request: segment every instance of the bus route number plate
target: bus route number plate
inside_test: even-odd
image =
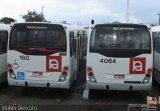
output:
[[[117,79],[124,79],[125,77],[125,76],[120,74],[118,75],[114,75],[114,78]]]
[[[32,77],[42,77],[43,75],[43,73],[41,72],[33,72],[32,75]]]

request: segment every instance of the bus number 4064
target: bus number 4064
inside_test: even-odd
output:
[[[105,58],[104,60],[103,58],[99,61],[102,63],[116,63],[116,59],[110,59],[112,58],[109,59]]]

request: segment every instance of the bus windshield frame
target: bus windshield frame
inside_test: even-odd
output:
[[[145,27],[126,26],[95,26],[91,33],[89,48],[89,52],[93,52],[101,54],[105,56],[116,57],[133,57],[142,54],[147,54],[151,53],[151,36],[148,29]],[[136,37],[133,39],[131,38]],[[128,41],[126,39],[127,37]],[[140,43],[139,44],[139,45],[136,44]],[[120,40],[115,40],[118,39]],[[147,40],[147,44],[146,42]]]
[[[66,33],[63,27],[63,26],[56,24],[46,24],[40,23],[42,24],[27,23],[23,23],[25,24],[15,24],[12,29],[11,31],[9,45],[9,50],[22,49],[33,49],[54,50],[60,50],[64,52],[68,51],[67,50],[67,42]]]

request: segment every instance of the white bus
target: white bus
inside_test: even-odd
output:
[[[89,33],[87,53],[86,74],[86,80],[88,89],[117,90],[150,90],[152,85],[152,76],[153,58],[152,41],[151,34],[149,30],[145,25],[131,24],[93,24],[90,29]]]
[[[2,24],[0,24],[0,83],[6,82],[7,80],[7,48],[8,38],[10,27],[10,25]]]
[[[74,28],[69,25],[62,24],[42,23],[15,23],[11,29],[11,32],[9,40],[8,59],[8,81],[9,85],[19,86],[38,87],[60,88],[69,89],[74,80],[77,76],[78,69],[79,65],[79,62],[78,64],[80,58],[78,54],[80,50],[80,36],[79,31],[82,32],[78,28]]]
[[[153,39],[154,51],[154,75],[153,79],[158,83],[160,84],[160,59],[159,61],[160,57],[160,26],[154,26],[156,27],[151,27],[152,35]]]

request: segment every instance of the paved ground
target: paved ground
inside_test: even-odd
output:
[[[98,111],[96,110],[103,111],[123,111],[127,110],[128,103],[129,104],[146,104],[146,97],[149,96],[156,96],[160,95],[160,89],[159,85],[154,82],[153,84],[153,88],[151,91],[145,92],[131,92],[125,91],[121,92],[113,91],[92,91],[91,90],[90,95],[88,100],[84,99],[83,98],[83,92],[85,84],[84,78],[85,78],[84,72],[85,70],[83,66],[81,72],[80,70],[79,78],[77,81],[76,80],[70,90],[54,89],[36,88],[13,87],[8,86],[7,83],[0,85],[0,103],[1,105],[0,110],[2,110],[2,106],[9,105],[33,105],[37,106],[38,110],[44,111],[51,111],[49,110],[56,111]]]

